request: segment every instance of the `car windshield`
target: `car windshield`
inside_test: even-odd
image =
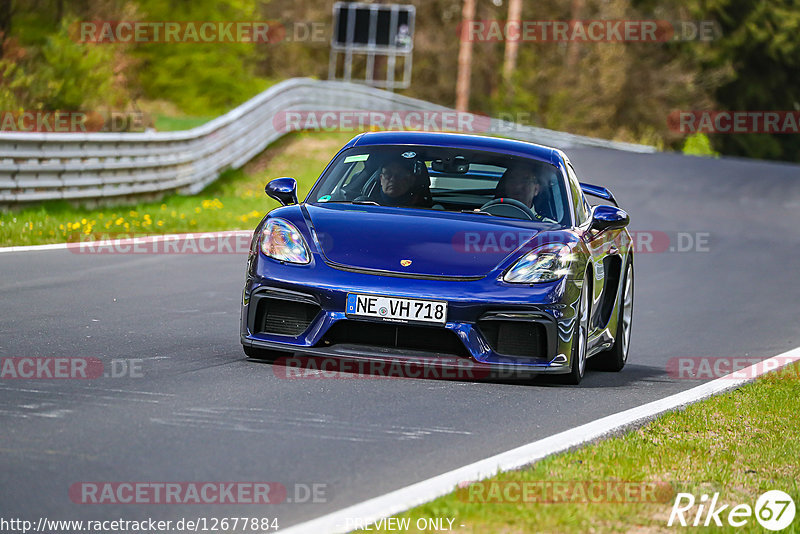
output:
[[[481,209],[494,199],[503,199],[503,203],[522,204],[532,212],[536,220],[570,226],[567,195],[560,171],[552,165],[536,160],[498,153],[443,147],[401,145],[357,147],[346,150],[339,155],[310,193],[307,202],[316,203],[339,202],[461,212],[465,211],[483,213]],[[506,215],[502,211],[487,208],[487,214],[515,217],[513,208]]]

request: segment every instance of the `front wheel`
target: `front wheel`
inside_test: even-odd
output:
[[[622,282],[623,291],[614,344],[611,348],[604,351],[592,358],[592,362],[598,369],[615,372],[621,371],[627,361],[630,343],[633,308],[634,286],[634,274],[632,262],[629,260],[626,267],[625,276]]]
[[[589,281],[585,279],[582,286],[579,300],[579,304],[576,314],[577,319],[575,329],[573,333],[573,338],[570,370],[569,374],[563,375],[565,384],[578,385],[581,381],[585,374],[590,312],[589,295]]]

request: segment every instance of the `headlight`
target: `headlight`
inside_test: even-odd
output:
[[[528,253],[517,261],[503,276],[504,281],[510,283],[523,283],[528,284],[540,282],[548,282],[556,280],[568,274],[570,270],[570,265],[574,256],[569,246],[562,244],[552,244],[540,247]]]
[[[280,219],[269,219],[262,232],[261,239],[261,250],[265,255],[274,259],[291,263],[306,264],[310,262],[310,254],[304,239],[295,226],[288,222]]]

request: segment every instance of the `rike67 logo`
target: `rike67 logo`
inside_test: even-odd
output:
[[[706,527],[715,526],[722,527],[726,524],[732,527],[741,527],[750,523],[753,517],[765,529],[772,531],[781,531],[791,525],[795,517],[796,511],[794,500],[786,493],[779,490],[770,490],[761,495],[757,500],[754,508],[747,504],[739,504],[732,507],[728,504],[720,505],[718,492],[710,496],[704,493],[698,500],[692,493],[677,493],[668,521],[667,526],[702,526]]]

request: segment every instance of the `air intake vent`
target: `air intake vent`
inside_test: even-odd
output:
[[[469,353],[464,345],[454,332],[445,328],[410,325],[400,325],[346,320],[336,322],[327,332],[324,341],[334,345],[338,343],[402,349],[422,352],[444,354],[468,357]]]
[[[315,304],[296,302],[288,300],[269,298],[262,298],[258,300],[255,321],[256,328],[258,333],[294,336],[298,336],[304,332],[320,311],[320,307]]]
[[[484,320],[478,322],[478,327],[486,340],[495,352],[510,356],[547,357],[547,341],[545,328],[541,323],[522,321]]]

